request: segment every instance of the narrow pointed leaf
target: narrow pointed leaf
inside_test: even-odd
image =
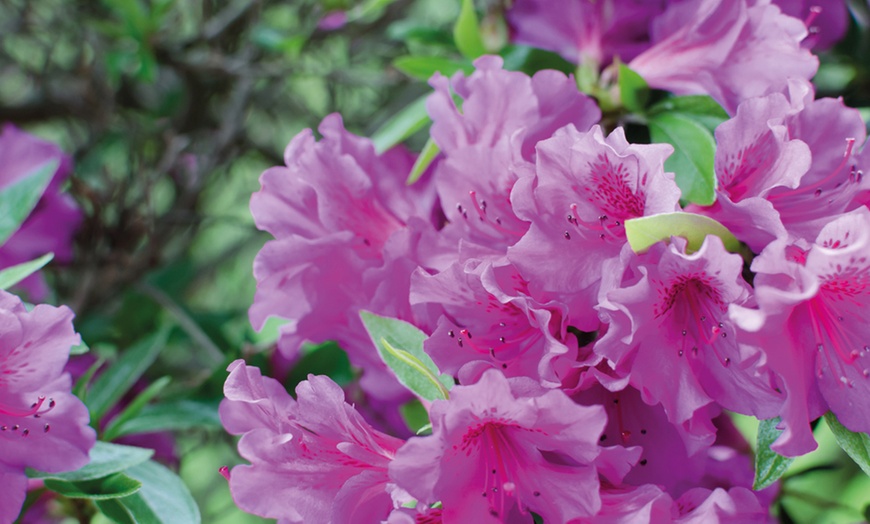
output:
[[[99,500],[106,499],[115,499],[131,495],[141,488],[140,482],[120,473],[116,473],[103,478],[73,482],[55,479],[44,479],[46,488],[70,498],[83,498]]]
[[[38,167],[30,173],[10,185],[0,189],[0,207],[3,211],[0,215],[0,246],[7,241],[20,227],[33,210],[48,185],[60,162],[56,159],[47,162]]]
[[[478,20],[474,8],[473,0],[462,0],[461,11],[454,28],[454,40],[457,47],[464,57],[470,59],[474,59],[486,53],[486,49],[481,35]]]
[[[419,98],[404,108],[382,125],[371,137],[378,155],[385,152],[408,138],[431,122],[426,109],[427,95]]]
[[[47,253],[39,258],[10,267],[0,271],[0,289],[6,290],[20,282],[42,268],[55,257],[53,253]]]
[[[430,138],[424,146],[413,166],[406,183],[410,185],[419,180],[422,175],[435,159],[440,150],[435,142]]]

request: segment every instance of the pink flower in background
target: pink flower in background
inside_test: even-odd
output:
[[[246,511],[286,523],[336,523],[377,522],[386,519],[394,507],[391,491],[402,497],[387,477],[387,467],[402,441],[374,430],[345,400],[343,390],[327,377],[311,375],[296,387],[297,399],[293,399],[278,381],[261,375],[258,368],[249,366],[239,360],[229,365],[230,374],[224,386],[225,399],[220,406],[221,421],[229,433],[243,436],[239,442],[239,453],[252,464],[233,467],[229,476],[230,488],[237,505]]]
[[[792,456],[808,452],[816,447],[809,423],[829,409],[835,413],[843,425],[856,432],[870,432],[870,407],[865,400],[870,393],[870,331],[863,312],[870,302],[870,211],[862,208],[830,222],[806,251],[795,245],[791,250],[784,239],[771,244],[753,263],[758,309],[731,306],[731,315],[739,327],[747,332],[739,335],[747,342],[765,349],[771,369],[781,377],[786,400],[781,413],[783,432],[772,448],[779,453]]]
[[[59,472],[77,469],[88,462],[88,453],[95,440],[95,431],[88,426],[89,416],[87,409],[80,400],[71,394],[71,378],[64,370],[71,347],[81,342],[72,325],[72,313],[68,308],[38,305],[30,312],[15,295],[0,291],[0,399],[0,483],[3,487],[3,494],[0,498],[0,522],[12,522],[18,514],[25,497],[27,482],[25,467],[47,472]]]
[[[564,0],[557,5],[547,0],[516,0],[507,14],[508,20],[514,32],[514,40],[518,43],[553,50],[572,62],[580,64],[591,62],[603,67],[617,57],[626,63],[650,46],[650,21],[663,12],[667,4],[667,0]]]
[[[748,98],[784,90],[790,78],[809,80],[816,72],[819,60],[800,45],[807,33],[802,21],[785,15],[768,0],[685,0],[671,3],[666,11],[652,23],[652,47],[630,61],[629,66],[638,73],[653,87],[681,94],[708,94],[721,104],[732,115],[740,102]]]
[[[773,0],[773,4],[779,7],[784,14],[803,20],[807,27],[808,35],[801,45],[816,50],[824,50],[830,48],[844,36],[848,27],[849,19],[849,13],[846,0]]]
[[[566,522],[572,519],[594,515],[601,508],[599,472],[616,484],[637,458],[637,451],[618,448],[603,453],[597,442],[606,421],[603,408],[578,406],[560,390],[544,390],[534,381],[524,378],[506,379],[498,370],[488,370],[475,385],[453,387],[449,401],[434,401],[429,411],[433,434],[426,437],[412,437],[399,451],[389,467],[391,479],[421,502],[428,504],[441,501],[443,505],[442,515],[445,522],[528,522],[532,511],[538,514],[547,522]]]
[[[58,162],[56,170],[43,195],[32,212],[22,225],[0,248],[0,268],[7,267],[34,259],[52,251],[57,262],[69,262],[73,256],[72,245],[73,236],[81,220],[81,211],[70,196],[60,193],[60,186],[71,172],[72,164],[70,157],[61,151],[56,145],[24,132],[7,123],[0,133],[0,188],[5,188],[35,173],[39,168],[52,161]],[[42,300],[48,291],[43,278],[36,273],[18,285],[28,292],[32,300]]]

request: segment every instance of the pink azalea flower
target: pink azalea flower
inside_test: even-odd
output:
[[[0,133],[0,188],[4,188],[23,179],[48,162],[57,161],[58,165],[52,179],[36,207],[17,231],[0,247],[0,267],[7,267],[28,261],[50,252],[54,252],[56,261],[67,262],[72,259],[72,242],[74,234],[81,220],[81,211],[70,196],[60,193],[60,186],[72,170],[72,162],[69,156],[62,152],[56,145],[19,130],[12,125],[6,124]],[[20,285],[33,300],[40,300],[47,292],[46,284],[40,275],[36,274],[24,280]]]
[[[829,409],[835,413],[843,425],[856,432],[870,432],[870,408],[865,400],[870,391],[870,332],[862,312],[870,300],[870,211],[862,208],[834,220],[823,229],[813,244],[805,250],[781,240],[773,243],[753,262],[758,309],[732,306],[730,315],[745,332],[740,338],[765,350],[770,366],[782,379],[786,400],[781,413],[783,433],[771,448],[780,453],[791,456],[805,453],[817,447],[808,423]]]
[[[378,522],[387,518],[394,506],[391,494],[395,490],[387,475],[387,467],[402,441],[374,430],[344,399],[344,391],[327,377],[311,375],[296,387],[297,400],[293,399],[276,380],[261,376],[258,368],[248,366],[241,359],[229,365],[230,374],[224,386],[225,399],[220,406],[221,421],[229,433],[243,435],[239,443],[239,453],[252,464],[233,467],[229,475],[230,488],[236,503],[243,510],[265,517],[278,519],[279,523],[303,523],[314,522],[333,523]]]
[[[644,401],[649,404],[661,403],[669,419],[683,433],[690,455],[698,451],[700,443],[711,444],[714,430],[709,418],[720,405],[731,410],[764,418],[774,416],[782,400],[768,376],[760,368],[762,353],[740,346],[728,315],[730,304],[747,304],[752,290],[742,279],[743,260],[739,255],[727,253],[719,237],[708,236],[697,253],[686,254],[686,240],[674,237],[669,245],[657,243],[646,254],[631,258],[623,285],[607,292],[600,311],[610,319],[609,332],[593,346],[595,351],[610,360],[615,367],[629,370],[631,384],[642,392]]]
[[[803,47],[819,50],[824,50],[833,46],[845,35],[849,22],[849,12],[845,0],[773,0],[773,4],[778,5],[784,14],[803,20],[809,33],[807,37],[802,43]]]
[[[77,469],[88,462],[88,453],[95,440],[95,431],[88,426],[89,416],[87,409],[80,400],[71,394],[71,378],[64,370],[70,348],[81,341],[72,326],[72,312],[67,308],[38,305],[29,312],[15,295],[0,291],[0,349],[0,454],[0,483],[3,487],[3,494],[0,498],[0,522],[12,522],[18,514],[25,497],[27,482],[25,467],[47,472],[59,472]]]
[[[347,351],[353,363],[364,368],[363,386],[371,393],[384,399],[406,394],[380,360],[357,314],[363,308],[380,314],[411,320],[410,304],[394,297],[408,296],[411,272],[420,264],[426,266],[430,248],[437,242],[421,241],[421,237],[434,234],[434,194],[425,182],[407,189],[404,183],[414,159],[399,148],[377,157],[370,141],[346,133],[337,114],[326,118],[319,128],[324,138],[316,143],[311,130],[304,131],[292,140],[285,153],[286,167],[273,167],[261,175],[262,190],[252,196],[251,207],[257,226],[276,237],[265,245],[255,260],[254,273],[259,286],[249,313],[253,326],[259,330],[270,315],[289,320],[282,328],[277,348],[292,359],[302,343],[335,340]]]
[[[648,484],[635,488],[622,488],[602,491],[602,510],[596,517],[574,520],[570,524],[629,524],[641,522],[660,523],[699,524],[708,523],[761,524],[770,522],[769,510],[761,505],[753,493],[749,489],[737,487],[726,490],[722,488],[711,490],[703,488],[695,488],[675,499],[655,485]]]
[[[616,484],[637,458],[637,451],[618,448],[603,452],[596,444],[606,421],[602,408],[578,406],[560,390],[545,390],[533,381],[525,378],[506,379],[498,370],[488,370],[475,385],[453,387],[449,401],[434,401],[430,409],[433,435],[425,437],[412,437],[399,451],[389,467],[391,478],[423,504],[443,503],[442,517],[445,522],[529,522],[531,512],[537,513],[547,522],[563,522],[597,513],[601,506],[599,472]]]
[[[732,115],[740,102],[748,98],[785,90],[789,78],[809,80],[816,72],[819,60],[800,45],[807,33],[803,22],[784,14],[767,0],[686,0],[670,3],[667,10],[654,21],[652,28],[652,46],[632,60],[629,65],[653,87],[681,94],[708,94],[718,101]]]
[[[514,32],[515,42],[555,51],[573,63],[583,64],[590,62],[604,67],[617,57],[626,63],[650,46],[649,26],[651,21],[665,10],[666,1],[622,0],[566,0],[556,5],[545,0],[516,0],[506,16]]]
[[[569,125],[538,145],[535,175],[520,179],[512,192],[512,203],[518,217],[531,223],[529,231],[508,253],[508,258],[528,281],[533,295],[548,293],[571,306],[571,324],[586,331],[597,330],[598,320],[592,309],[597,304],[598,286],[603,273],[608,272],[626,243],[624,225],[626,219],[678,210],[680,194],[671,174],[666,174],[663,167],[664,160],[674,150],[668,145],[636,145],[627,143],[622,129],[618,128],[606,138],[598,126],[586,133]]]
[[[740,104],[735,117],[719,126],[716,131],[717,145],[715,167],[718,180],[716,204],[709,207],[692,206],[691,210],[708,215],[720,221],[758,253],[775,238],[790,235],[801,238],[813,239],[825,224],[838,215],[861,205],[861,176],[857,166],[859,160],[853,153],[854,145],[863,143],[866,133],[863,121],[857,111],[845,107],[841,100],[827,99],[814,100],[812,86],[804,82],[791,82],[788,98],[778,93],[748,100]]]
[[[505,248],[517,241],[527,229],[527,224],[515,216],[510,203],[510,192],[517,179],[532,168],[536,144],[567,124],[573,124],[585,130],[600,119],[600,111],[595,103],[577,90],[573,79],[555,71],[541,71],[531,78],[522,73],[503,70],[501,57],[487,56],[475,61],[476,71],[467,78],[458,73],[449,79],[436,74],[429,82],[436,91],[426,103],[433,122],[430,134],[445,156],[435,175],[435,183],[448,219],[461,230],[456,235],[503,254]],[[453,96],[458,96],[462,101],[458,108]]]
[[[567,311],[565,306],[555,301],[538,301],[528,295],[528,285],[511,265],[496,267],[490,263],[472,259],[463,264],[457,263],[437,275],[431,275],[419,270],[412,277],[411,304],[429,304],[429,315],[438,318],[437,328],[424,344],[424,348],[442,372],[457,376],[462,384],[475,383],[485,370],[494,367],[501,369],[506,377],[528,376],[549,387],[560,387],[562,378],[573,365],[577,355],[576,339],[567,333]]]

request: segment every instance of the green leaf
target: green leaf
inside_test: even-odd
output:
[[[712,133],[718,125],[730,118],[727,112],[712,98],[706,95],[689,95],[666,98],[649,109],[650,116],[661,113],[679,113],[697,122],[705,127]]]
[[[618,84],[622,103],[625,108],[634,113],[642,113],[644,110],[649,99],[650,90],[646,81],[637,73],[624,64],[620,62],[618,72]]]
[[[417,181],[431,164],[440,152],[440,150],[434,140],[430,138],[426,143],[423,148],[413,166],[406,182],[407,185],[411,185]]]
[[[94,382],[88,392],[86,402],[91,414],[92,425],[100,421],[107,411],[117,403],[123,395],[127,392],[152,364],[160,352],[165,347],[169,334],[169,330],[165,328],[157,333],[140,341],[125,351],[112,366],[100,375]]]
[[[308,374],[325,375],[329,377],[338,384],[343,386],[351,382],[355,375],[346,353],[334,342],[329,342],[309,348],[303,348],[303,355],[296,363],[284,381],[284,385],[292,392],[298,384],[307,379]]]
[[[729,251],[735,253],[740,251],[740,243],[734,235],[724,226],[712,218],[697,214],[681,212],[674,212],[629,219],[625,221],[625,230],[627,239],[633,251],[637,253],[645,252],[651,246],[660,241],[667,241],[673,236],[684,237],[688,242],[686,251],[690,253],[699,250],[707,235],[715,235],[721,239],[725,248]]]
[[[417,433],[426,426],[430,424],[428,413],[426,409],[418,399],[414,399],[400,406],[400,413],[409,430],[413,432]]]
[[[45,479],[44,483],[46,488],[70,498],[85,498],[97,500],[112,499],[128,496],[140,490],[142,483],[121,473],[116,473],[109,476],[97,479],[73,482],[55,479]]]
[[[112,419],[105,429],[102,436],[102,440],[111,441],[121,436],[119,432],[120,427],[127,421],[133,418],[154,398],[171,382],[171,377],[165,376],[155,381],[151,384],[131,402],[127,406],[122,412]]]
[[[775,483],[786,471],[795,459],[782,456],[770,449],[771,444],[778,438],[782,431],[776,428],[780,421],[779,417],[772,419],[760,420],[758,424],[757,441],[757,449],[755,457],[755,476],[753,484],[753,490],[761,490]]]
[[[393,66],[403,73],[413,78],[424,81],[428,80],[431,76],[438,72],[446,76],[450,76],[458,71],[463,71],[467,74],[472,73],[474,69],[471,63],[467,61],[458,61],[447,58],[434,56],[424,56],[409,55],[396,58],[393,62]]]
[[[469,59],[474,59],[487,53],[480,31],[478,20],[474,9],[473,0],[462,0],[461,11],[455,25],[453,33],[456,45],[462,55]]]
[[[218,404],[191,400],[181,400],[179,401],[169,402],[145,406],[137,416],[120,424],[116,431],[119,437],[130,434],[147,433],[163,431],[174,431],[194,428],[217,429],[221,427],[218,411]]]
[[[88,353],[90,350],[89,346],[82,340],[78,345],[71,347],[70,352],[70,356],[80,355]]]
[[[824,415],[826,423],[834,435],[838,444],[867,475],[870,475],[870,436],[864,433],[858,433],[850,431],[839,422],[835,414],[829,412]]]
[[[154,451],[150,449],[114,444],[98,441],[90,453],[90,462],[78,470],[62,473],[45,473],[28,470],[28,478],[49,478],[62,480],[70,482],[82,481],[102,478],[126,470],[131,467],[146,461],[153,455]]]
[[[72,389],[72,393],[77,397],[84,402],[87,396],[87,389],[96,372],[101,368],[105,361],[104,357],[99,357],[78,380],[77,380]]]
[[[428,95],[419,98],[401,110],[386,122],[373,134],[372,139],[377,153],[381,154],[408,138],[431,122],[430,118],[426,110],[426,102]]]
[[[53,159],[42,164],[15,182],[0,190],[0,207],[3,211],[0,215],[0,245],[4,244],[21,225],[30,214],[35,207],[57,169],[59,165],[59,160]]]
[[[683,200],[702,205],[711,205],[715,200],[714,158],[716,145],[710,130],[684,114],[678,113],[660,113],[650,117],[648,123],[652,141],[658,143],[668,143],[674,146],[675,152],[665,161],[665,168],[675,173],[675,180],[682,192]]]
[[[128,475],[142,483],[141,490],[130,498],[119,499],[137,518],[137,522],[154,522],[166,524],[199,524],[201,520],[200,511],[189,490],[177,475],[165,467],[153,461],[148,461],[131,468],[127,471]]]
[[[20,282],[43,267],[54,258],[54,253],[48,253],[38,258],[21,264],[15,265],[0,271],[0,289],[5,290]]]
[[[448,398],[448,392],[454,383],[452,377],[442,374],[432,360],[423,350],[423,343],[427,336],[412,324],[396,319],[383,317],[361,310],[360,316],[381,357],[403,385],[421,397],[430,400]]]

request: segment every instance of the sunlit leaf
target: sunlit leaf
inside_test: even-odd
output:
[[[633,251],[637,253],[644,252],[657,242],[669,240],[672,236],[683,237],[688,241],[687,252],[693,252],[699,249],[708,235],[715,235],[721,239],[725,248],[729,251],[735,253],[740,251],[740,243],[734,235],[724,226],[715,220],[706,216],[690,213],[674,212],[635,218],[626,220],[625,225],[626,237]]]

